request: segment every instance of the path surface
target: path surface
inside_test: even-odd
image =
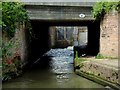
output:
[[[95,76],[100,79],[102,78],[105,82],[105,80],[108,81],[107,85],[112,87],[114,88],[118,88],[118,84],[120,84],[119,79],[119,63],[117,62],[120,62],[116,59],[97,59],[94,57],[81,57],[79,58],[87,60],[83,62],[76,61],[75,64],[76,68],[78,66],[83,66],[79,68],[75,71],[79,71],[77,73],[81,74],[80,73],[82,72],[87,73],[89,76],[89,74]],[[95,80],[94,78],[93,80]],[[110,83],[112,84],[109,84]]]
[[[85,59],[93,61],[93,62],[105,65],[111,66],[117,68],[119,67],[119,63],[120,64],[118,59],[95,59],[95,57],[90,57],[86,58],[83,59]]]

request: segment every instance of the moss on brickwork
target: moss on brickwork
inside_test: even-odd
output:
[[[103,78],[101,78],[97,76],[94,74],[92,74],[78,70],[77,68],[75,71],[76,74],[91,80],[104,86],[109,86],[115,89],[115,90],[119,90],[119,85],[117,84],[112,83],[108,81]]]
[[[81,63],[81,62],[88,61],[87,59],[82,59],[78,57],[78,52],[76,50],[76,56],[74,60]]]
[[[118,82],[117,81],[113,81],[118,79],[118,74],[115,72],[117,71],[111,70],[110,74],[111,73],[112,74],[112,78],[115,80],[110,79],[109,81],[109,78],[111,77],[105,76],[105,77],[102,75],[101,74],[102,71],[99,72],[95,71],[93,67],[95,66],[91,64],[91,60],[90,62],[88,60],[89,63],[85,62],[86,63],[77,61],[78,59],[74,62],[78,64],[76,65],[75,69],[75,73],[89,79],[94,81],[105,86],[109,86],[113,88],[118,89],[119,87]],[[90,66],[89,68],[89,65],[88,64],[90,63]],[[76,67],[80,67],[78,68],[76,68]],[[93,61],[92,63],[94,63]],[[90,68],[91,67],[91,70]]]
[[[75,61],[77,61],[81,63],[81,62],[88,61],[87,59],[75,58]]]

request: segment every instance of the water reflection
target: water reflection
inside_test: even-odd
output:
[[[64,49],[52,49],[45,54],[44,54],[42,58],[41,58],[33,65],[31,69],[26,72],[23,76],[17,79],[6,82],[3,84],[3,88],[102,88],[104,87],[98,84],[88,80],[75,74],[74,75],[73,58],[73,52],[72,50]]]

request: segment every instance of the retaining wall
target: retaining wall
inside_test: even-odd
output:
[[[9,53],[12,55],[6,55],[6,58],[2,58],[4,62],[5,61],[8,60],[6,61],[10,63],[8,64],[12,64],[14,59],[17,58],[18,58],[23,65],[24,65],[28,62],[29,58],[28,60],[30,53],[30,36],[28,31],[25,27],[25,25],[19,25],[18,23],[18,28],[17,26],[16,31],[13,38],[8,38],[5,34],[4,32],[2,35],[2,41],[5,42],[5,45],[1,47],[5,48],[3,47],[8,46],[9,42],[13,42],[12,47],[10,47],[7,51],[7,53]],[[9,71],[10,68],[6,69],[2,69],[4,70],[1,72],[5,73],[9,73],[10,69]]]
[[[109,57],[118,57],[118,28],[119,24],[118,23],[119,19],[118,16],[118,12],[114,10],[110,11],[112,12],[106,14],[100,24],[100,52],[102,56]]]

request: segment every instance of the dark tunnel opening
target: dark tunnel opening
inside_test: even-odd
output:
[[[49,44],[49,27],[52,26],[87,26],[88,28],[88,38],[87,51],[87,55],[91,55],[94,56],[98,54],[99,50],[99,46],[100,30],[100,25],[99,21],[41,21],[31,20],[32,30],[33,28],[33,33],[35,34],[35,38],[32,39],[31,46],[31,58],[33,61],[37,59],[50,49]]]
[[[95,56],[99,53],[100,43],[100,22],[98,21],[91,23],[88,25],[88,54],[94,56]]]
[[[33,29],[33,33],[35,37],[32,38],[31,47],[31,52],[32,56],[31,59],[34,60],[38,59],[41,55],[44,55],[42,54],[49,50],[48,44],[49,46],[48,39],[49,38],[48,35],[49,37],[48,32],[49,28],[48,24],[45,24],[41,22],[35,21],[31,21],[32,29]]]

